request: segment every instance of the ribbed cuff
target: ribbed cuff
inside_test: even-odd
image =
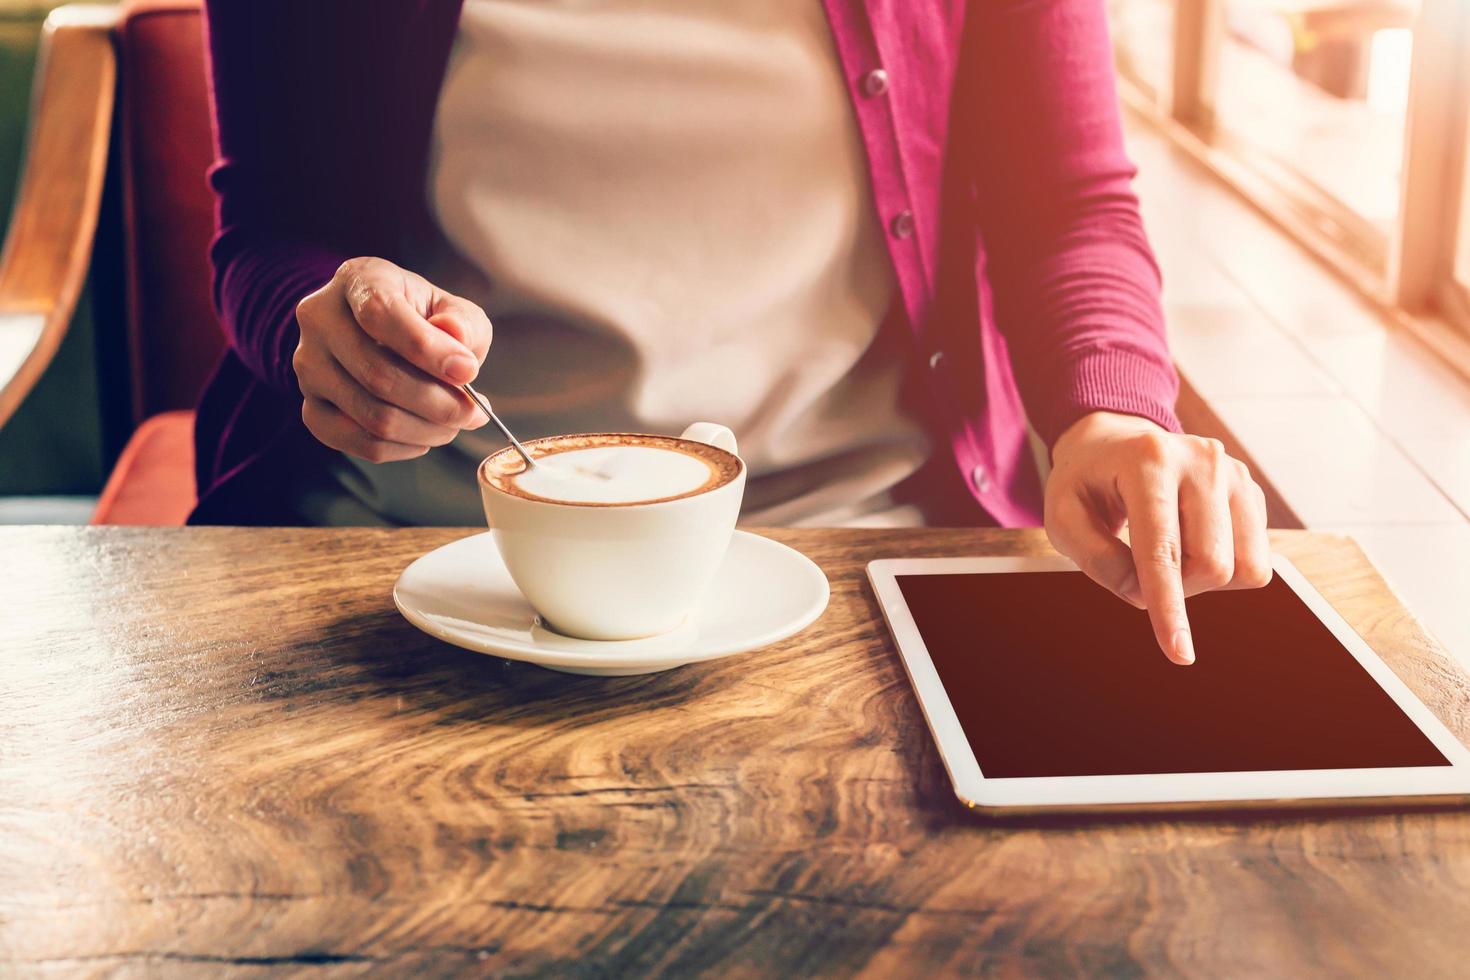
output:
[[[333,250],[312,244],[293,242],[257,244],[241,236],[219,239],[213,259],[222,272],[217,279],[216,302],[220,317],[237,355],[252,374],[280,392],[299,396],[292,360],[300,336],[294,310],[298,301],[330,280],[346,257]],[[228,246],[231,255],[223,256],[221,246]]]
[[[1049,399],[1043,418],[1032,421],[1047,446],[1053,445],[1063,432],[1082,417],[1095,411],[1107,411],[1144,417],[1172,432],[1183,431],[1173,408],[1178,392],[1178,377],[1172,364],[1134,349],[1119,347],[1104,347],[1086,351],[1066,361],[1056,377],[1055,395]]]

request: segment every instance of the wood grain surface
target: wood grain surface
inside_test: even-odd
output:
[[[409,560],[468,531],[0,528],[0,972],[8,975],[359,974],[898,976],[950,975],[1464,976],[1470,943],[1470,816],[1460,811],[988,822],[956,802],[865,580],[862,565],[875,556],[1045,554],[1044,536],[1032,531],[770,531],[821,564],[833,585],[828,613],[802,635],[757,653],[639,678],[578,678],[461,651],[418,634],[393,612],[389,589]],[[1455,732],[1470,735],[1470,687],[1346,538],[1282,531],[1275,542]]]

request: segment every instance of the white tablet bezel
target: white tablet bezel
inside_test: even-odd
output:
[[[898,576],[934,574],[1076,571],[1077,565],[1063,557],[917,558],[876,560],[867,564],[869,578],[957,795],[969,806],[996,811],[1277,807],[1329,801],[1370,805],[1396,801],[1470,803],[1470,752],[1423,704],[1286,558],[1273,554],[1272,567],[1450,762],[1449,767],[1431,767],[1017,778],[986,778],[981,770],[896,581]]]

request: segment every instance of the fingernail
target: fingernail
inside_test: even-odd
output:
[[[443,370],[445,375],[458,383],[463,383],[471,380],[478,374],[478,366],[473,357],[465,354],[454,354],[445,359]]]
[[[1176,658],[1181,664],[1191,664],[1195,662],[1195,654],[1192,642],[1191,632],[1187,629],[1181,629],[1175,632],[1172,641],[1173,650]]]
[[[1130,572],[1119,589],[1119,594],[1127,601],[1142,608],[1143,605],[1139,583],[1136,573]]]

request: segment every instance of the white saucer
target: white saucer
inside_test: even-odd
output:
[[[805,555],[769,539],[738,530],[702,604],[685,625],[660,636],[624,641],[593,641],[568,637],[546,629],[509,577],[490,532],[452,542],[417,559],[404,570],[394,587],[394,603],[410,624],[439,639],[467,649],[571,673],[614,676],[649,673],[757,649],[797,633],[819,617],[828,603],[829,585],[822,571]]]

